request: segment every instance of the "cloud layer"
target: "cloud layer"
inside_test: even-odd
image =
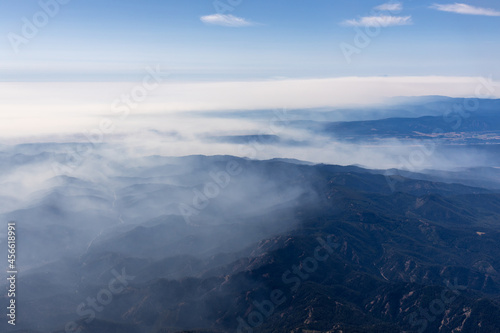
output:
[[[430,7],[432,8],[441,11],[457,13],[458,14],[474,15],[491,16],[500,16],[500,11],[495,10],[493,9],[477,7],[461,3],[455,3],[453,4],[435,4]]]
[[[224,26],[229,27],[242,27],[254,25],[255,24],[243,18],[237,17],[232,15],[218,14],[211,15],[203,16],[199,19],[203,22],[207,24]]]
[[[454,97],[474,97],[477,89],[481,89],[484,79],[477,77],[421,77],[344,77],[324,79],[296,79],[265,81],[211,82],[165,82],[149,95],[147,99],[131,110],[128,118],[121,120],[123,114],[116,112],[113,101],[131,89],[137,83],[129,82],[0,82],[0,143],[2,138],[44,135],[55,133],[72,133],[99,128],[102,120],[110,118],[116,126],[115,133],[151,127],[151,122],[158,123],[148,115],[164,115],[187,111],[249,110],[262,109],[292,109],[326,107],[342,107],[354,105],[370,105],[382,103],[388,98],[396,96],[413,96],[440,95]],[[191,122],[176,121],[166,125],[165,130],[180,130],[192,126]],[[236,126],[227,120],[223,126]],[[500,82],[492,82],[490,86],[497,86]],[[500,98],[497,91],[493,97]],[[208,125],[205,118],[204,126]]]
[[[411,25],[412,21],[411,16],[395,16],[382,15],[378,16],[373,16],[363,17],[357,20],[355,19],[347,20],[342,23],[347,26],[366,27],[385,27],[394,26]]]

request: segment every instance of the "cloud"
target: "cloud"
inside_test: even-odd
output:
[[[349,26],[362,27],[383,27],[396,26],[409,25],[413,24],[411,16],[393,16],[382,15],[376,16],[363,17],[357,20],[355,19],[343,21],[343,25]]]
[[[375,6],[375,10],[382,11],[396,12],[401,11],[403,7],[401,3],[397,2],[387,2],[389,3],[385,3],[376,7]]]
[[[461,3],[455,3],[453,4],[434,4],[429,8],[435,9],[440,11],[451,12],[461,14],[471,15],[494,16],[500,16],[500,11],[495,10],[493,9],[477,7]]]
[[[238,17],[231,15],[218,14],[209,15],[200,17],[201,21],[207,24],[224,26],[231,27],[241,27],[254,25],[255,24],[243,18]]]

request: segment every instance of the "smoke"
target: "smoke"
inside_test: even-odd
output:
[[[396,113],[400,106],[391,106],[387,111],[369,108],[333,110],[291,110],[280,108],[276,110],[132,114],[125,119],[96,113],[81,131],[57,132],[39,137],[37,143],[0,146],[0,216],[3,221],[17,220],[19,228],[19,269],[24,271],[20,289],[29,290],[20,301],[33,306],[25,311],[34,313],[33,318],[25,322],[27,328],[40,322],[47,330],[64,319],[73,320],[75,310],[81,300],[79,292],[94,294],[110,279],[106,274],[116,267],[123,267],[140,282],[162,278],[176,279],[214,274],[220,266],[253,255],[247,251],[252,244],[293,229],[298,223],[297,212],[315,208],[321,196],[313,183],[316,169],[307,167],[312,163],[359,165],[372,169],[396,168],[414,172],[430,169],[450,171],[457,168],[499,166],[495,145],[460,145],[410,132],[407,137],[387,134],[352,137],[327,130],[332,121],[373,117]],[[48,290],[56,290],[67,303],[64,309],[47,318],[37,308]],[[114,131],[103,131],[100,126],[102,117],[112,120]],[[58,280],[43,279],[43,272],[58,271]],[[429,107],[426,112],[439,115],[443,108]],[[0,230],[0,246],[5,246],[5,232]],[[492,179],[499,175],[491,172]]]

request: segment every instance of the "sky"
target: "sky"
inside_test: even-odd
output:
[[[366,0],[333,1],[329,0],[222,0],[218,1],[196,0],[150,0],[146,1],[112,0],[0,0],[0,81],[123,81],[136,79],[148,65],[166,68],[174,80],[248,80],[278,78],[319,78],[353,76],[500,76],[497,57],[500,52],[500,2],[491,0],[464,1],[459,3],[448,1],[415,1],[389,2]]]

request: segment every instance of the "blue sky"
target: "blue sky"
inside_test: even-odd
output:
[[[151,0],[145,1],[119,0],[65,0],[55,15],[41,25],[35,37],[23,35],[24,18],[33,23],[33,16],[41,11],[40,1],[1,0],[0,5],[0,81],[56,81],[60,80],[83,81],[130,80],[143,72],[145,66],[158,64],[178,80],[244,80],[274,78],[318,78],[352,76],[400,76],[423,75],[458,76],[500,76],[498,57],[500,53],[500,3],[490,0],[460,1],[406,1],[389,3],[400,8],[391,11],[376,9],[385,1],[279,0],[221,0],[221,3],[233,3],[232,10],[219,13],[233,16],[213,16],[218,13],[211,0]],[[374,20],[384,26],[376,36],[370,37],[369,45],[355,45],[355,37]],[[353,45],[357,50],[347,62],[340,45]],[[14,35],[24,38],[16,53],[11,42]],[[41,0],[46,4],[57,0]]]

